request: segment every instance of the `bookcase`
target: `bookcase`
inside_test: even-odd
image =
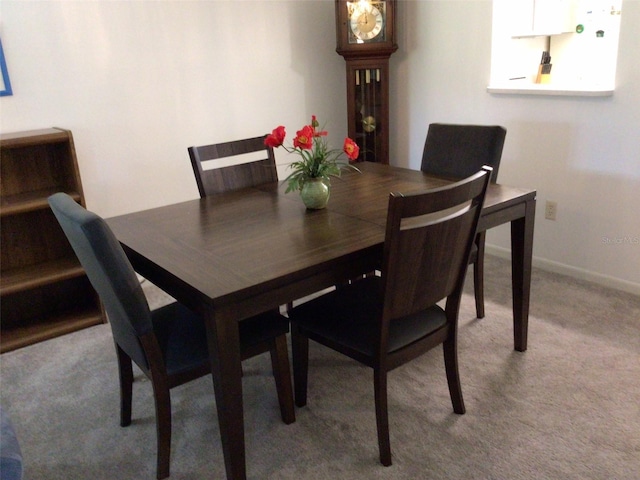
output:
[[[59,191],[65,191],[84,207],[85,203],[71,131],[56,128],[0,134],[0,270],[0,353],[5,352],[104,322],[106,318],[101,304],[47,202],[48,196]]]

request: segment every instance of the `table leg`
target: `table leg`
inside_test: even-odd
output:
[[[239,338],[239,332],[233,312],[227,309],[217,309],[210,308],[206,316],[208,341],[214,390],[223,452],[227,476],[227,480],[246,480],[246,475],[242,385],[242,373]]]
[[[514,346],[515,350],[523,352],[527,350],[528,319],[529,313],[531,279],[532,255],[536,200],[527,201],[525,208],[525,215],[511,222],[512,277],[514,329]]]

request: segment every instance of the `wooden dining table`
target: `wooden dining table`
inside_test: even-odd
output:
[[[327,209],[307,211],[297,193],[285,194],[286,185],[274,183],[114,217],[107,220],[137,272],[176,299],[202,315],[206,322],[215,398],[227,478],[231,480],[246,479],[246,473],[241,362],[237,321],[284,304],[379,268],[381,261],[389,192],[409,193],[448,184],[449,180],[433,177],[423,172],[367,162],[358,164],[360,172],[348,171],[332,181],[331,194]],[[517,351],[526,351],[529,308],[532,252],[536,190],[494,184],[489,187],[479,225],[481,231],[506,223],[511,224],[511,234],[514,346]]]

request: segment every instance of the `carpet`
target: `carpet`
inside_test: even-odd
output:
[[[296,423],[282,424],[267,354],[243,362],[243,377],[247,474],[249,479],[548,479],[603,480],[640,478],[640,297],[535,269],[533,273],[528,351],[514,352],[509,261],[487,255],[485,267],[486,318],[476,320],[471,277],[467,282],[460,315],[459,340],[460,373],[467,414],[454,415],[449,397],[440,347],[389,374],[389,410],[393,466],[383,467],[378,462],[371,370],[315,344],[311,343],[308,406],[296,410]],[[115,354],[109,326],[100,325],[1,355],[1,407],[10,414],[22,450],[26,480],[115,479],[155,479],[155,422],[150,383],[135,369],[133,424],[126,428],[119,427],[119,396]],[[225,479],[211,378],[206,377],[172,390],[173,420],[171,479]],[[144,285],[152,307],[168,300],[146,281]]]

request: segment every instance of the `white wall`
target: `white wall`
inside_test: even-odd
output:
[[[492,4],[490,0],[401,1],[402,15],[400,49],[391,62],[396,94],[392,97],[392,156],[399,165],[419,168],[427,127],[432,122],[501,124],[507,128],[507,136],[498,179],[501,183],[536,188],[538,193],[534,248],[536,264],[634,292],[640,293],[640,114],[640,51],[636,26],[640,23],[640,0],[623,0],[616,89],[613,97],[602,98],[496,95],[485,92],[490,76]],[[507,226],[489,231],[488,243],[498,248],[509,248],[509,230]],[[544,219],[544,202],[548,199],[558,201],[558,216],[555,222]]]
[[[283,123],[292,134],[312,113],[327,121],[331,139],[338,145],[346,132],[344,60],[335,53],[334,8],[332,0],[299,1],[42,1],[0,0],[0,29],[15,96],[0,98],[0,132],[57,126],[73,130],[88,207],[107,216],[198,197],[186,150],[188,146],[262,134]],[[640,23],[640,0],[623,0],[616,95],[599,99],[492,95],[486,92],[490,74],[492,5],[490,0],[399,1],[399,51],[392,56],[391,135],[392,163],[418,169],[428,123],[439,122],[503,124],[508,131],[499,180],[503,183],[537,188],[539,201],[534,245],[535,263],[640,293],[640,225],[637,203],[640,181],[640,55],[634,26]],[[489,242],[497,251],[509,247],[509,229],[505,227],[490,231]],[[558,220],[553,222],[542,219],[544,200],[558,201]],[[636,239],[636,243],[616,243],[616,239]]]
[[[1,132],[9,132],[56,126],[69,128],[73,133],[88,206],[105,217],[198,197],[187,151],[187,147],[265,134],[281,124],[286,126],[290,137],[316,114],[321,122],[326,121],[330,140],[340,147],[346,132],[344,61],[336,53],[333,1],[77,1],[68,0],[31,2],[1,0],[0,5],[1,35],[15,95],[1,98]],[[288,163],[285,152],[277,152],[278,163]]]

